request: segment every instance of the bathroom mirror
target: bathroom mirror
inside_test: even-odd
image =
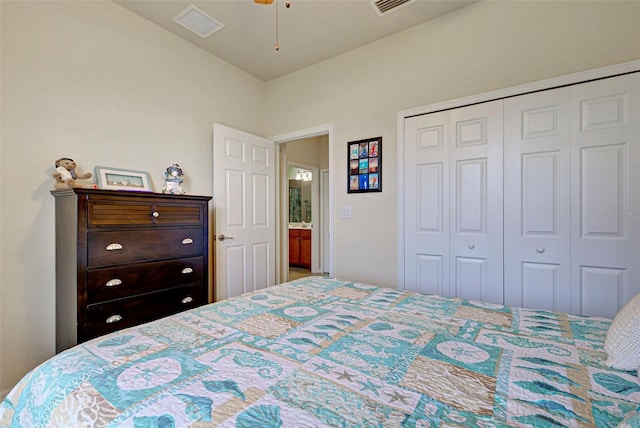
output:
[[[297,167],[289,166],[289,223],[312,223],[312,210],[311,201],[312,193],[311,184],[313,178],[311,172]]]

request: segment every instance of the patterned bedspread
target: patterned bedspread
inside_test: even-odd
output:
[[[176,427],[180,426],[271,427],[345,427],[518,426],[557,427],[616,426],[626,415],[635,413],[640,401],[640,383],[635,373],[607,369],[602,346],[610,320],[523,309],[374,287],[370,285],[317,277],[307,278],[227,300],[89,341],[59,354],[28,374],[0,404],[0,427],[75,426]]]

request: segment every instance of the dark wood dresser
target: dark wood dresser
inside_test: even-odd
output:
[[[207,303],[208,299],[208,201],[212,198],[203,196],[167,195],[154,193],[74,188],[54,191],[56,212],[56,353],[76,344],[107,333],[156,319]]]

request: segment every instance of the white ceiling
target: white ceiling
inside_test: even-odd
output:
[[[376,14],[369,0],[291,0],[291,8],[285,9],[284,0],[278,0],[280,51],[275,50],[276,15],[275,11],[276,3],[269,5],[256,4],[251,0],[170,1],[162,0],[120,0],[116,3],[255,76],[265,82],[319,62],[413,26],[472,3],[478,0],[419,0],[381,17]],[[189,5],[194,5],[226,26],[204,40],[171,20]]]

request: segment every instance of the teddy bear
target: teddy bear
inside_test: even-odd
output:
[[[55,180],[54,188],[57,190],[71,188],[75,187],[75,179],[87,179],[92,177],[92,174],[88,172],[83,174],[78,174],[74,171],[77,165],[76,162],[69,158],[59,158],[55,163],[56,171],[51,175]]]

